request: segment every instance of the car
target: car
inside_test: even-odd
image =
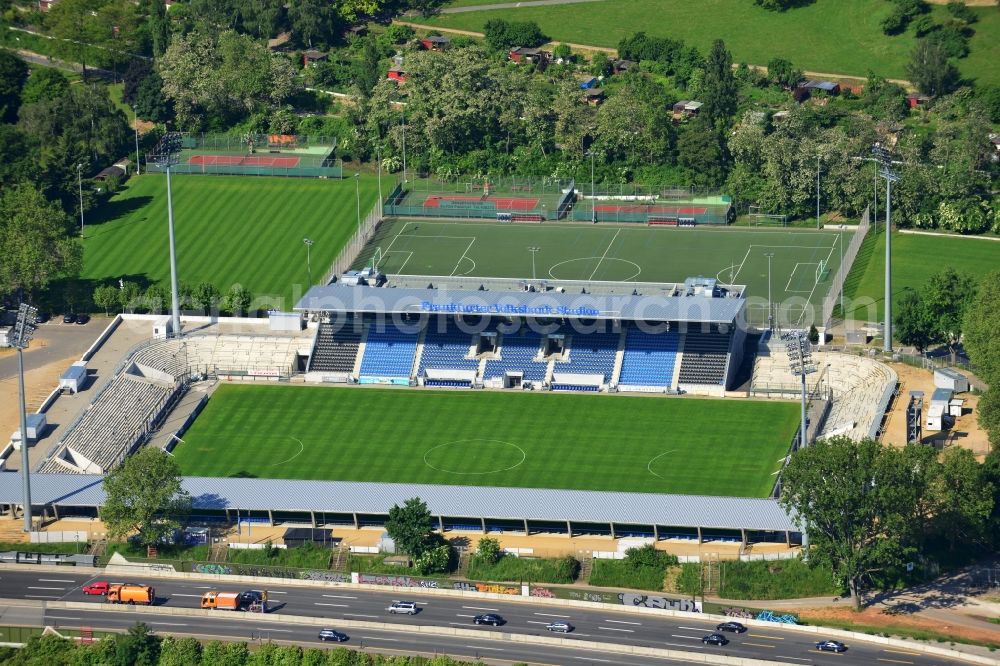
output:
[[[324,641],[345,642],[350,638],[345,634],[336,630],[328,628],[320,629],[318,636],[319,640]]]
[[[555,621],[546,625],[545,627],[549,632],[571,633],[575,628],[569,622],[561,621]]]
[[[73,313],[67,313],[63,315],[62,322],[64,324],[72,324],[76,322],[76,315]]]
[[[39,311],[36,315],[36,324],[43,324],[49,321],[50,317],[48,313],[43,311]]]
[[[472,619],[476,625],[487,624],[498,626],[505,624],[504,618],[497,614],[490,613],[477,615]]]
[[[704,644],[709,645],[717,645],[722,646],[726,645],[729,641],[725,636],[720,633],[713,633],[705,636],[701,639]]]
[[[717,625],[716,630],[718,632],[727,632],[742,633],[747,631],[747,627],[741,623],[733,621],[728,621]]]
[[[86,314],[80,314],[76,316],[76,324],[81,325],[86,325],[90,320],[90,316]]]
[[[404,614],[413,615],[417,613],[419,609],[418,608],[416,602],[408,601],[394,601],[387,609],[388,613],[395,614],[402,613]]]
[[[829,651],[837,653],[841,653],[847,651],[847,646],[842,642],[834,640],[826,640],[815,643],[815,646],[818,651]]]
[[[90,584],[84,585],[82,588],[83,593],[89,595],[106,595],[110,586],[108,582],[102,581],[97,581]]]

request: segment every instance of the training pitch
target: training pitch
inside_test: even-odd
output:
[[[393,220],[385,222],[356,262],[356,269],[376,261],[380,269],[389,274],[653,282],[681,282],[689,276],[717,277],[723,283],[746,284],[748,296],[755,297],[748,305],[747,317],[752,325],[766,325],[770,252],[770,291],[781,323],[795,326],[808,325],[819,319],[820,306],[840,263],[840,243],[849,244],[851,235],[837,232],[781,229],[767,230],[728,228],[667,228],[642,225],[542,224],[511,224],[483,222],[440,222]],[[826,263],[826,271],[817,271],[821,261]]]
[[[627,396],[606,396],[394,389],[221,385],[173,453],[184,475],[389,482],[758,497],[768,496],[797,426],[798,408],[796,403]]]

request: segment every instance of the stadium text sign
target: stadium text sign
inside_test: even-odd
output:
[[[449,303],[443,304],[433,303],[425,300],[421,302],[421,310],[425,312],[446,313],[495,314],[502,314],[557,315],[596,316],[601,313],[597,308],[583,306],[574,308],[563,306],[552,307],[548,305],[538,306],[514,305],[492,305]]]

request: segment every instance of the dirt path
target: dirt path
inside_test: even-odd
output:
[[[481,38],[485,37],[482,32],[463,30],[419,23],[411,21],[397,21],[393,22],[400,25],[406,25],[418,30],[423,30]],[[810,78],[834,80],[840,82],[865,82],[866,76],[837,73],[805,71],[804,75]],[[576,51],[591,52],[602,52],[613,55],[617,54],[617,49],[613,48],[567,42],[551,42],[545,46],[552,48],[560,43],[564,43]],[[902,79],[888,79],[888,81],[901,85],[909,89],[914,88],[910,82]],[[764,65],[748,65],[766,74],[767,69]],[[541,0],[547,4],[568,4],[565,2],[558,2],[546,0]],[[482,10],[485,6],[473,6],[477,10]],[[512,7],[518,3],[505,5]],[[574,3],[580,0],[569,0]],[[733,64],[734,69],[739,65]]]
[[[491,4],[451,7],[440,10],[442,14],[464,13],[464,12],[508,9],[527,8],[541,6],[574,4],[603,1],[604,0],[533,0],[524,2],[511,2]]]

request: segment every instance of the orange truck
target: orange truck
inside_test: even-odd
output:
[[[106,603],[152,605],[155,599],[155,591],[153,587],[141,585],[125,584],[115,584],[108,587],[106,598]]]
[[[201,609],[215,609],[237,611],[246,610],[249,605],[254,601],[252,593],[246,592],[226,592],[210,591],[204,593],[201,600]]]

